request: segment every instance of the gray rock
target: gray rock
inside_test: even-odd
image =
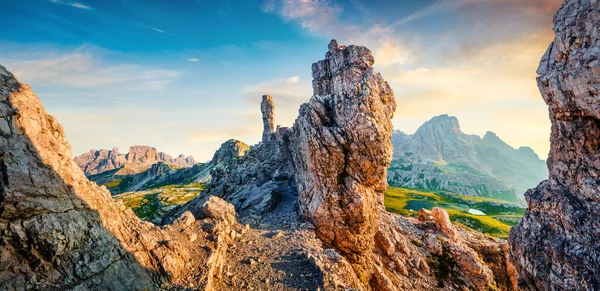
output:
[[[600,290],[600,206],[600,155],[598,151],[600,143],[600,91],[600,67],[597,61],[600,56],[600,3],[595,0],[567,0],[554,17],[555,38],[540,63],[537,81],[541,94],[549,109],[552,125],[550,154],[548,160],[550,178],[525,194],[528,204],[524,217],[510,232],[511,256],[519,275],[519,285],[525,290]]]

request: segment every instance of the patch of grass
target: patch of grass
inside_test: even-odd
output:
[[[469,228],[474,229],[479,231],[493,236],[506,238],[511,226],[500,221],[490,216],[480,216],[472,214],[454,210],[447,210],[450,216],[450,220],[454,222],[459,223]]]
[[[516,224],[522,216],[524,212],[524,207],[518,204],[491,198],[466,196],[448,192],[441,192],[436,193],[427,191],[394,187],[389,187],[385,194],[385,206],[387,211],[406,216],[416,216],[419,209],[424,208],[430,210],[434,207],[439,207],[447,210],[450,216],[451,221],[462,224],[467,227],[487,234],[493,236],[505,238],[511,226]],[[483,216],[468,213],[468,209],[477,209],[487,214]]]
[[[199,195],[204,189],[204,183],[191,183],[193,184],[179,185],[171,185],[155,189],[144,191],[125,193],[114,196],[115,199],[123,202],[125,206],[131,208],[137,216],[146,221],[151,221],[157,218],[161,219],[168,211],[167,210],[175,206],[185,204]]]
[[[117,179],[115,180],[114,180],[103,185],[104,186],[106,186],[108,188],[112,188],[120,186],[120,185],[123,181],[123,179]]]

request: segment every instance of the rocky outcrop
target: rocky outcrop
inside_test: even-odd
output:
[[[519,285],[526,290],[600,290],[600,186],[600,155],[598,151],[600,145],[600,72],[600,2],[593,0],[567,0],[554,17],[555,38],[542,58],[538,71],[537,84],[548,107],[552,124],[550,155],[548,159],[549,179],[525,194],[528,204],[524,217],[510,232],[511,255],[519,275]]]
[[[313,64],[313,97],[300,107],[299,115],[291,131],[292,156],[299,195],[300,212],[307,219],[313,222],[317,236],[327,244],[335,246],[355,267],[363,282],[367,283],[371,270],[370,263],[379,216],[379,209],[386,186],[385,174],[392,157],[391,137],[392,129],[391,119],[396,107],[394,94],[386,81],[372,68],[374,60],[368,48],[358,46],[340,47],[334,39],[329,45],[326,59]]]
[[[226,163],[240,157],[244,156],[246,152],[250,147],[246,144],[238,140],[230,139],[221,145],[219,149],[215,152],[212,159],[210,163],[214,165],[220,164],[224,162]]]
[[[275,132],[274,113],[274,104],[271,95],[263,95],[261,105],[261,110],[263,122],[263,129],[262,142],[266,142],[271,134]]]
[[[119,169],[125,166],[132,171],[133,174],[141,172],[150,168],[152,164],[159,162],[163,162],[172,166],[180,168],[185,167],[192,167],[197,163],[192,156],[187,156],[181,155],[175,158],[162,152],[158,152],[155,147],[135,145],[137,146],[131,146],[127,154],[120,153],[118,147],[111,150],[102,149],[100,150],[92,150],[79,156],[75,157],[75,161],[87,176],[95,175],[109,171]],[[123,171],[119,174],[125,175],[127,171]]]
[[[140,221],[131,210],[112,200],[109,192],[89,181],[71,157],[71,149],[60,126],[54,117],[46,114],[39,100],[27,85],[21,85],[5,68],[0,66],[0,272],[0,286],[9,290],[151,290],[164,288],[190,287],[188,279],[193,277],[194,287],[210,289],[214,276],[219,274],[230,237],[231,228],[242,228],[232,220],[206,216],[202,220],[179,222],[161,229]]]
[[[388,171],[388,183],[395,186],[417,189],[423,189],[448,191],[465,195],[487,197],[516,202],[523,201],[522,193],[537,184],[546,177],[548,172],[545,163],[529,147],[513,148],[504,142],[495,134],[488,131],[482,138],[476,135],[468,135],[462,132],[457,118],[446,115],[440,115],[426,122],[412,135],[405,134],[400,131],[395,131],[392,138],[392,142],[394,146],[394,159]]]
[[[320,270],[324,289],[330,290],[429,290],[437,287],[447,290],[466,288],[477,290],[497,287],[512,291],[507,273],[506,248],[501,248],[502,242],[451,224],[445,211],[437,209],[435,219],[431,213],[423,212],[421,221],[385,212],[383,205],[383,192],[386,188],[386,171],[392,156],[391,138],[392,132],[391,118],[395,109],[394,95],[387,83],[372,68],[374,61],[368,48],[353,46],[345,47],[332,40],[325,59],[313,64],[313,82],[314,96],[300,108],[295,124],[290,128],[276,127],[272,133],[269,120],[264,141],[249,148],[242,157],[232,159],[211,171],[212,180],[206,189],[207,193],[221,197],[235,207],[240,220],[251,223],[270,220],[264,218],[281,216],[281,211],[287,212],[297,207],[309,227],[322,242],[322,247],[297,246],[307,254],[312,265]],[[167,218],[175,220],[203,203],[201,195]],[[270,110],[262,110],[269,117],[274,106],[267,100]],[[430,243],[422,243],[426,238]]]

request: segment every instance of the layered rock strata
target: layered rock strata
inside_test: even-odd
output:
[[[71,157],[71,149],[58,122],[45,112],[41,103],[28,86],[20,84],[5,68],[0,65],[0,286],[9,290],[39,289],[44,290],[133,290],[156,289],[162,286],[178,286],[193,276],[196,285],[210,288],[214,275],[219,275],[232,228],[242,228],[230,219],[221,217],[206,217],[202,220],[177,223],[164,229],[140,221],[131,210],[112,200],[109,192],[89,181]],[[202,229],[212,229],[208,233]],[[206,245],[210,248],[199,248]]]
[[[543,98],[548,106],[552,125],[550,154],[547,162],[550,174],[548,179],[526,193],[528,208],[521,222],[511,230],[509,238],[511,245],[511,255],[518,271],[520,286],[526,290],[600,290],[600,167],[600,62],[600,2],[593,0],[567,0],[554,17],[555,38],[542,58],[538,71],[537,83]]]

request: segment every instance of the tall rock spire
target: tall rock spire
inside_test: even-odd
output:
[[[597,82],[600,78],[600,3],[596,0],[567,0],[554,17],[556,36],[543,57],[538,70],[537,84],[549,109],[552,125],[550,154],[547,162],[550,173],[549,179],[525,194],[528,205],[523,220],[510,231],[511,255],[519,274],[519,281],[522,288],[528,290],[600,290],[600,152],[600,87]]]
[[[261,109],[263,122],[263,130],[262,141],[264,142],[268,141],[268,137],[275,132],[274,115],[275,117],[274,109],[275,107],[271,95],[262,95]]]
[[[313,64],[312,68],[314,96],[300,108],[300,113],[294,125],[291,141],[299,198],[300,209],[303,216],[314,223],[318,237],[327,244],[335,247],[349,259],[363,282],[367,281],[371,271],[371,253],[374,247],[374,237],[378,227],[379,209],[386,186],[386,170],[390,164],[392,156],[392,146],[390,141],[392,133],[392,119],[396,106],[394,94],[387,82],[372,67],[374,60],[368,48],[359,46],[341,47],[332,39],[325,59]]]

